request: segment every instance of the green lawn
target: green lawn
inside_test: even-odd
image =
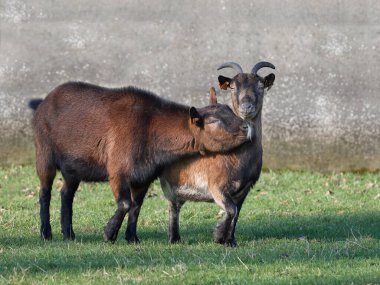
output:
[[[116,208],[111,191],[107,183],[99,184],[82,184],[74,202],[74,228],[77,238],[75,242],[63,241],[60,233],[59,218],[59,187],[62,182],[56,179],[52,196],[51,216],[53,231],[53,242],[43,242],[39,240],[38,181],[33,167],[17,167],[8,169],[0,169],[0,284],[129,284],[133,283],[152,284],[306,284],[380,284],[380,174],[343,174],[325,175],[308,172],[265,172],[250,193],[243,207],[237,229],[238,248],[225,248],[212,242],[212,230],[220,214],[217,205],[204,203],[186,203],[181,213],[181,232],[184,243],[170,246],[167,241],[167,203],[162,194],[158,183],[153,185],[143,206],[138,231],[141,243],[137,245],[129,245],[123,240],[125,224],[115,244],[103,243],[102,236],[104,226]]]

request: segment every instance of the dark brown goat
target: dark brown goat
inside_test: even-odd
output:
[[[61,193],[61,228],[64,239],[75,239],[72,223],[72,206],[74,195],[81,181],[102,181],[109,180],[117,205],[117,210],[106,226],[104,233],[105,240],[115,241],[125,215],[131,209],[140,209],[149,184],[158,176],[164,166],[186,155],[199,153],[228,151],[247,141],[247,126],[242,119],[237,117],[227,105],[215,105],[197,109],[161,99],[151,93],[131,87],[118,89],[109,89],[84,83],[66,83],[53,90],[37,108],[33,120],[36,151],[36,166],[41,185],[40,194],[41,239],[52,239],[49,210],[52,184],[57,170],[61,171],[64,178],[64,183]],[[134,225],[138,223],[136,219],[129,222]],[[135,234],[129,239],[133,242]]]
[[[179,163],[173,163],[170,167],[166,167],[160,177],[162,188],[166,197],[170,201],[169,220],[169,240],[173,243],[180,241],[179,226],[179,216],[180,210],[185,201],[197,201],[216,202],[226,213],[225,218],[219,222],[214,231],[214,241],[229,246],[236,246],[235,233],[235,228],[242,205],[249,191],[259,178],[262,165],[262,146],[261,113],[265,88],[269,89],[273,84],[275,76],[271,74],[263,78],[257,75],[257,71],[264,67],[275,68],[272,64],[265,62],[260,62],[252,69],[251,73],[243,73],[242,69],[237,63],[225,63],[220,68],[231,67],[237,70],[238,74],[232,79],[222,76],[218,77],[221,89],[231,88],[231,96],[234,112],[249,123],[251,141],[227,154],[221,154],[199,157],[193,157],[183,160]],[[216,104],[216,95],[213,87],[210,91],[210,103]]]

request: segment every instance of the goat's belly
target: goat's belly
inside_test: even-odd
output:
[[[78,158],[66,155],[61,155],[59,160],[56,165],[59,170],[65,175],[71,176],[81,181],[92,182],[102,182],[108,180],[108,174],[104,166],[99,165],[93,162]]]
[[[177,196],[179,200],[191,201],[195,201],[212,202],[213,198],[209,191],[207,187],[198,187],[196,188],[191,186],[185,185],[184,185],[177,188],[176,195]]]

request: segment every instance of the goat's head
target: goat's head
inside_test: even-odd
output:
[[[248,134],[248,124],[234,114],[234,112],[226,105],[218,104],[214,104],[198,109],[191,107],[189,111],[190,115],[190,127],[194,136],[200,147],[200,153],[204,155],[206,151],[215,152],[223,152],[228,151],[235,147],[238,147],[249,139]]]
[[[232,78],[221,76],[218,77],[220,88],[226,90],[231,88],[231,93],[232,105],[235,113],[244,120],[252,120],[261,110],[263,102],[264,93],[266,89],[269,90],[273,84],[276,76],[272,73],[264,77],[262,77],[257,74],[258,70],[264,67],[275,69],[274,65],[268,62],[259,62],[252,68],[251,73],[244,73],[240,65],[234,62],[228,62],[221,65],[218,70],[225,68],[232,68],[239,73]]]

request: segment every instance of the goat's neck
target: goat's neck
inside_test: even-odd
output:
[[[201,145],[195,137],[191,134],[190,130],[189,129],[189,133],[176,134],[171,140],[172,143],[168,144],[165,145],[163,149],[164,151],[174,155],[175,156],[180,157],[185,155],[198,153],[201,151],[202,147]]]
[[[183,156],[198,153],[202,150],[202,146],[196,138],[192,132],[189,125],[189,116],[182,116],[171,121],[175,123],[168,125],[166,125],[167,127],[159,131],[154,139],[156,141],[158,148],[156,149],[160,152],[160,156],[166,160],[175,160]]]

